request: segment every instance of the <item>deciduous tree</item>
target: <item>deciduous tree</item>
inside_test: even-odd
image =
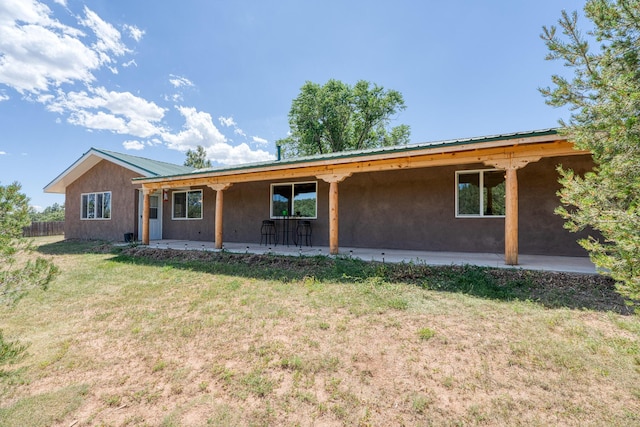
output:
[[[290,136],[277,142],[282,148],[283,154],[291,156],[309,155],[386,146],[407,143],[411,134],[408,125],[401,125],[388,129],[394,115],[406,108],[401,94],[394,90],[386,90],[382,87],[362,80],[357,82],[353,87],[332,78],[323,86],[308,81],[304,84],[298,97],[293,100],[289,114]]]
[[[618,281],[623,292],[637,298],[640,294],[640,0],[588,0],[584,8],[584,15],[593,23],[585,34],[580,31],[577,13],[562,12],[558,27],[544,27],[542,36],[549,50],[548,59],[562,61],[573,73],[572,78],[556,75],[552,77],[553,87],[541,90],[549,105],[568,106],[573,110],[570,119],[561,123],[563,132],[581,149],[590,150],[596,165],[593,171],[581,176],[572,171],[560,168],[562,188],[559,194],[563,205],[556,211],[566,219],[566,228],[573,231],[589,228],[598,231],[601,236],[581,240],[580,244],[588,250],[594,263]]]

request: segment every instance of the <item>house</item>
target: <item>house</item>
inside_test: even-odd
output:
[[[140,229],[142,197],[140,191],[141,185],[132,183],[132,179],[140,177],[153,177],[192,172],[194,168],[98,149],[92,148],[44,188],[44,192],[65,194],[65,238],[70,239],[97,239],[113,241],[123,240],[125,233],[136,233]],[[162,205],[159,200],[151,199],[152,208],[150,223],[159,230],[154,230],[155,238],[162,238],[161,221],[154,220],[158,210],[155,214],[153,209],[161,209]]]
[[[553,213],[559,202],[556,192],[560,189],[556,167],[560,164],[582,174],[592,169],[593,163],[590,153],[574,149],[573,144],[553,129],[329,154],[218,168],[190,170],[141,158],[92,149],[44,189],[49,192],[66,193],[67,237],[122,239],[123,233],[134,232],[143,243],[160,238],[211,241],[220,249],[224,241],[260,243],[262,220],[270,219],[284,226],[291,220],[309,219],[313,228],[313,244],[330,247],[331,254],[338,254],[340,246],[458,252],[504,252],[506,264],[517,264],[518,253],[572,256],[587,256],[575,240],[580,237],[563,229],[563,220]],[[97,207],[89,213],[92,200],[103,205],[101,218]]]

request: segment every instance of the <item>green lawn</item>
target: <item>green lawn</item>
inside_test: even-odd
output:
[[[28,355],[0,377],[0,426],[89,426],[372,425],[640,425],[640,317],[632,313],[607,280],[585,276],[557,275],[505,270],[377,264],[341,258],[295,258],[113,248],[95,243],[41,241],[41,252],[53,258],[62,271],[46,292],[34,292],[0,314],[0,327],[7,338],[29,344]]]

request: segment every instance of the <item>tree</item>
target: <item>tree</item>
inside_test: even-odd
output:
[[[203,146],[198,145],[196,150],[189,149],[186,154],[187,157],[184,163],[185,166],[190,166],[197,169],[209,168],[212,166],[211,161],[207,159],[205,150]]]
[[[300,94],[293,101],[289,114],[290,136],[277,142],[285,155],[297,156],[329,153],[401,144],[409,142],[410,130],[406,124],[388,129],[392,116],[406,108],[401,94],[393,90],[385,90],[381,87],[363,80],[359,81],[352,87],[339,81],[331,79],[323,86],[308,81],[302,86]]]
[[[42,212],[38,212],[31,208],[29,214],[31,221],[36,222],[45,222],[60,221],[64,221],[65,217],[65,206],[55,203],[54,204],[45,208]]]
[[[573,77],[569,79],[556,75],[552,76],[553,87],[540,90],[551,106],[568,106],[573,111],[568,122],[561,121],[561,132],[569,137],[579,149],[590,150],[596,167],[582,177],[572,171],[559,168],[563,188],[558,192],[563,205],[556,210],[566,220],[565,227],[573,232],[590,228],[599,232],[601,238],[591,237],[578,241],[589,253],[594,263],[618,281],[620,290],[631,297],[640,297],[640,0],[588,0],[584,8],[585,15],[593,24],[593,28],[584,37],[578,29],[578,14],[563,12],[558,22],[563,36],[558,35],[556,26],[544,27],[542,37],[550,51],[546,59],[561,60],[573,71]],[[591,43],[597,44],[597,49],[592,49]]]
[[[0,305],[10,305],[14,304],[31,290],[37,288],[46,289],[48,284],[59,271],[52,262],[40,257],[33,261],[29,259],[28,255],[33,249],[32,242],[22,237],[22,227],[30,225],[28,198],[21,191],[21,186],[15,182],[7,186],[0,186]],[[16,342],[10,342],[5,340],[0,329],[0,366],[18,359],[24,351],[26,347]],[[0,369],[0,376],[5,372]]]

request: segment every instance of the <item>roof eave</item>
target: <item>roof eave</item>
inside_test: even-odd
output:
[[[143,184],[182,180],[186,178],[215,178],[267,171],[273,171],[329,165],[333,166],[355,162],[363,162],[377,160],[381,158],[390,159],[414,156],[427,153],[431,154],[475,150],[485,148],[520,145],[566,140],[565,136],[559,135],[556,129],[547,129],[538,131],[517,133],[484,137],[442,141],[424,144],[416,144],[408,146],[399,146],[381,148],[356,152],[333,153],[332,155],[304,157],[249,165],[241,165],[231,168],[192,172],[193,173],[153,177],[146,177],[134,178],[133,181]]]

